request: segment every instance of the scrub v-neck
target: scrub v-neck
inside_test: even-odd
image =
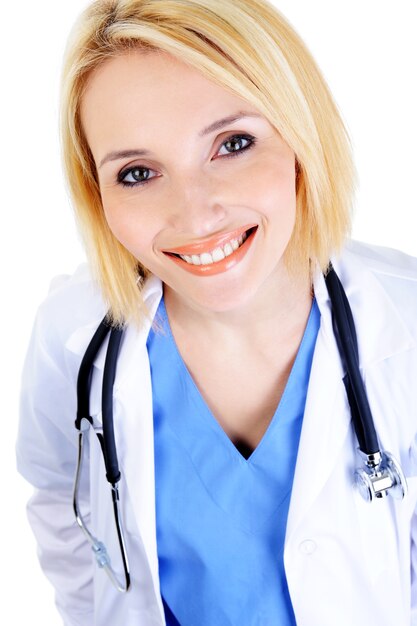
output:
[[[311,365],[320,319],[320,312],[314,299],[303,337],[278,407],[263,437],[248,459],[241,454],[212,414],[181,357],[170,328],[163,297],[157,315],[164,329],[163,334],[150,330],[147,345],[150,360],[153,395],[157,540],[160,573],[161,592],[167,605],[182,626],[218,624],[248,626],[295,625],[282,559],[287,515]],[[174,618],[167,615],[167,624],[175,624]]]

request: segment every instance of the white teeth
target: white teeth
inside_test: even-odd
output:
[[[183,260],[190,264],[199,265],[207,265],[221,260],[230,255],[241,246],[244,241],[246,240],[247,236],[246,232],[237,239],[233,239],[222,247],[218,247],[211,251],[211,253],[204,253],[200,255],[179,255]]]
[[[204,253],[200,255],[201,260],[201,264],[205,265],[213,263],[213,259],[210,253]]]
[[[230,243],[227,243],[223,248],[225,256],[228,256],[233,253],[233,248]]]
[[[222,249],[223,248],[217,247],[211,254],[214,262],[215,262],[219,261],[225,258],[225,255]]]

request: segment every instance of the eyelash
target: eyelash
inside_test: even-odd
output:
[[[227,137],[221,145],[220,148],[229,141],[239,139],[244,139],[250,142],[248,145],[227,155],[222,155],[222,158],[227,158],[236,157],[249,150],[258,142],[254,136],[245,134],[235,134]],[[138,186],[142,186],[154,179],[155,177],[146,180],[133,182],[128,182],[123,179],[134,170],[149,170],[151,169],[136,164],[135,166],[124,169],[117,175],[117,183],[125,187],[131,188]]]

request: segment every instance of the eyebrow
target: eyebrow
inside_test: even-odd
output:
[[[203,137],[232,123],[246,117],[254,117],[258,118],[263,117],[261,114],[252,112],[240,111],[236,113],[220,119],[212,123],[200,131],[198,135],[199,137]],[[114,151],[108,153],[100,162],[99,167],[100,168],[107,162],[124,158],[128,158],[153,155],[151,151],[143,149],[132,149],[128,150]]]

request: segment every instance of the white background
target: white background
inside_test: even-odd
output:
[[[52,589],[42,574],[36,559],[36,547],[26,520],[25,503],[32,490],[15,471],[14,449],[17,425],[19,377],[35,311],[46,292],[52,275],[71,272],[85,258],[76,232],[62,177],[59,151],[57,111],[58,81],[64,43],[74,18],[87,1],[22,0],[18,3],[6,2],[2,8],[1,66],[2,99],[1,104],[1,216],[2,348],[1,383],[3,404],[0,475],[4,482],[2,489],[0,548],[3,588],[0,621],[11,625],[57,626],[62,623],[54,606]],[[284,13],[308,45],[324,73],[353,140],[360,185],[357,195],[353,236],[360,240],[396,248],[417,256],[415,179],[417,171],[417,78],[417,12],[415,0],[327,0],[274,0],[274,4]]]

